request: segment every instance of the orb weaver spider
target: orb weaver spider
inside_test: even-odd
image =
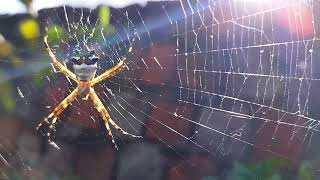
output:
[[[110,125],[124,134],[133,137],[138,138],[142,138],[142,136],[133,135],[127,132],[114,122],[93,88],[94,85],[115,75],[119,73],[123,70],[125,66],[127,61],[127,57],[123,57],[118,64],[111,68],[107,70],[99,76],[95,77],[96,72],[98,67],[97,64],[99,57],[95,55],[95,51],[93,50],[89,51],[89,53],[83,56],[77,57],[72,57],[71,61],[73,64],[74,73],[72,72],[58,61],[55,55],[52,51],[49,45],[47,40],[49,36],[45,36],[44,39],[45,47],[50,57],[55,68],[56,68],[62,73],[69,78],[74,81],[78,84],[76,88],[63,100],[54,108],[53,112],[48,115],[43,121],[39,123],[36,129],[39,130],[42,126],[45,121],[49,126],[47,133],[48,138],[48,142],[55,147],[59,148],[53,141],[51,136],[58,122],[58,118],[61,113],[75,100],[75,98],[81,95],[83,100],[87,100],[89,96],[90,97],[95,107],[100,114],[105,125],[108,134],[111,138],[112,142],[117,150],[118,149],[111,130]],[[128,50],[129,55],[132,51],[132,44]],[[135,39],[133,37],[132,43],[133,44]]]

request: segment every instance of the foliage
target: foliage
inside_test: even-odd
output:
[[[106,6],[101,6],[99,10],[99,14],[100,26],[105,27],[109,25],[110,23],[110,17],[111,15],[110,8],[109,8]]]
[[[26,43],[26,48],[28,52],[34,53],[38,52],[43,40],[42,37],[39,23],[36,19],[32,18],[28,18],[20,21],[18,25],[18,31],[21,37]],[[15,90],[11,83],[11,81],[7,79],[6,72],[1,70],[0,75],[0,105],[5,112],[11,113],[15,111],[16,105],[14,94]],[[17,50],[18,48],[8,41],[0,33],[0,58],[6,58],[5,60],[15,67],[20,67],[25,63],[25,59],[18,54]],[[102,39],[100,32],[102,31],[105,35],[111,33],[115,31],[114,27],[110,24],[111,16],[111,10],[106,6],[101,6],[99,9],[99,27],[103,30],[95,30],[96,33],[92,33],[92,37],[97,40]],[[60,25],[56,24],[52,24],[46,27],[46,33],[51,44],[58,45],[56,46],[62,47],[66,44],[62,41],[68,42],[68,38],[67,33],[64,28]],[[51,68],[49,65],[50,61],[48,57],[44,60],[48,60],[48,67],[39,68],[36,72],[32,74],[32,81],[37,87],[42,86],[46,78],[44,77],[52,75]],[[94,32],[92,28],[88,27],[85,31],[80,28],[75,32],[78,37],[83,37],[84,34],[88,35],[88,32]],[[20,0],[28,7],[30,6],[31,0]],[[27,49],[30,47],[32,49]]]
[[[308,161],[304,161],[299,168],[299,180],[313,180],[315,179],[315,175],[314,170],[311,163]]]
[[[288,162],[284,160],[280,159],[275,159],[271,160],[263,161],[256,163],[249,163],[247,164],[235,163],[233,170],[228,174],[228,179],[233,180],[233,179],[242,180],[254,180],[258,179],[263,180],[280,180],[282,179],[281,172],[282,168],[289,164],[288,163]]]
[[[102,31],[105,35],[108,34],[115,32],[115,30],[111,23],[110,25],[111,15],[111,11],[109,7],[105,6],[101,6],[99,9],[99,26],[94,28],[90,27],[86,28],[87,29],[80,28],[72,29],[73,33],[78,37],[90,36],[91,37],[97,41],[99,41],[99,39],[102,39],[101,36],[100,32]],[[60,25],[55,24],[49,25],[46,29],[46,33],[51,44],[54,44],[62,47],[66,44],[64,42],[68,42],[68,41],[72,39],[68,39],[67,33],[64,28]],[[98,29],[100,28],[101,30]]]
[[[6,41],[4,37],[0,34],[0,57],[7,57],[11,55],[12,55],[13,51],[13,46],[7,41]]]
[[[30,5],[32,2],[32,0],[20,0],[21,2],[27,6],[31,6]]]
[[[100,27],[104,29],[104,33],[107,34],[115,32],[115,30],[111,23],[110,25],[111,17],[111,12],[109,7],[105,6],[101,6],[99,9],[99,17]]]
[[[13,92],[13,88],[10,82],[8,81],[7,80],[7,76],[4,71],[0,71],[0,104],[3,108],[5,112],[11,113],[15,111],[16,105],[15,98]]]
[[[47,32],[48,38],[51,42],[56,44],[60,42],[60,38],[64,39],[66,36],[66,34],[62,26],[58,25],[51,25],[49,26],[48,26],[46,30],[47,30]]]
[[[244,163],[236,162],[231,170],[227,172],[226,180],[282,180],[286,179],[286,173],[285,168],[289,166],[289,161],[281,159],[271,159],[273,160],[268,160],[252,163]],[[298,180],[315,180],[315,172],[310,161],[305,161],[301,163],[301,164],[298,170]],[[217,180],[221,178],[208,176],[201,179],[204,180]]]

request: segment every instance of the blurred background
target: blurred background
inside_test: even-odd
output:
[[[319,179],[319,127],[320,111],[318,110],[320,81],[319,70],[319,14],[320,1],[314,0],[285,1],[231,0],[141,1],[76,1],[22,0],[6,1],[0,0],[0,119],[0,179],[29,179],[100,180],[109,179],[126,180],[130,179],[207,180],[225,179],[229,180],[256,179],[276,180],[285,179],[310,180]],[[118,75],[95,86],[95,90],[113,119],[128,132],[143,136],[141,139],[131,138],[113,130],[119,150],[115,149],[103,126],[102,120],[91,101],[76,100],[61,115],[54,136],[58,148],[47,143],[46,128],[36,131],[35,127],[77,86],[54,68],[44,46],[43,38],[46,34],[49,39],[49,43],[59,61],[71,70],[70,58],[88,47],[95,49],[100,58],[98,75],[116,65],[123,57],[128,56],[127,68]],[[129,46],[133,46],[133,54],[127,54]]]

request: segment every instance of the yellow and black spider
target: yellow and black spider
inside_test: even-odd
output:
[[[126,65],[127,57],[123,57],[118,64],[96,77],[95,76],[97,69],[97,62],[100,58],[94,54],[96,53],[92,49],[87,55],[78,57],[72,57],[71,61],[73,64],[74,73],[72,72],[58,61],[55,55],[52,51],[49,45],[47,40],[48,36],[44,36],[44,42],[49,55],[52,60],[54,66],[62,73],[74,81],[78,84],[77,88],[72,91],[53,111],[53,112],[46,117],[43,121],[38,124],[37,131],[42,126],[44,122],[50,124],[47,134],[49,143],[56,146],[52,139],[51,135],[54,130],[56,125],[58,121],[59,116],[77,96],[81,95],[83,100],[87,100],[89,96],[92,100],[97,110],[100,114],[104,122],[106,129],[108,133],[111,138],[112,142],[115,146],[117,148],[111,129],[109,125],[110,125],[124,134],[134,137],[142,137],[135,135],[129,133],[124,130],[114,122],[93,88],[94,85],[115,75],[122,71]],[[129,47],[128,54],[132,52],[132,46]],[[131,45],[134,41],[133,38]]]

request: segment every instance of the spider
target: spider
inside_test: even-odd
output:
[[[97,66],[97,62],[100,58],[95,55],[95,51],[91,50],[88,54],[78,57],[71,57],[71,62],[73,63],[73,67],[74,73],[72,72],[58,61],[55,55],[52,51],[49,45],[47,40],[49,36],[45,36],[44,39],[45,47],[52,61],[54,66],[62,73],[69,78],[74,81],[78,84],[76,88],[63,100],[54,108],[53,112],[48,115],[44,120],[39,123],[36,129],[38,130],[42,126],[45,121],[49,126],[47,133],[49,143],[59,148],[53,141],[52,136],[51,136],[58,122],[58,118],[61,113],[74,101],[77,96],[81,96],[83,100],[87,100],[90,97],[95,107],[100,114],[104,123],[106,130],[112,141],[116,149],[118,149],[111,130],[110,125],[124,134],[132,137],[139,138],[143,138],[140,136],[134,135],[127,132],[114,122],[93,88],[94,85],[115,75],[121,72],[124,68],[127,61],[127,57],[123,57],[118,64],[96,77]],[[130,54],[132,50],[132,46],[129,47],[128,54]],[[135,38],[131,41],[134,42]]]

